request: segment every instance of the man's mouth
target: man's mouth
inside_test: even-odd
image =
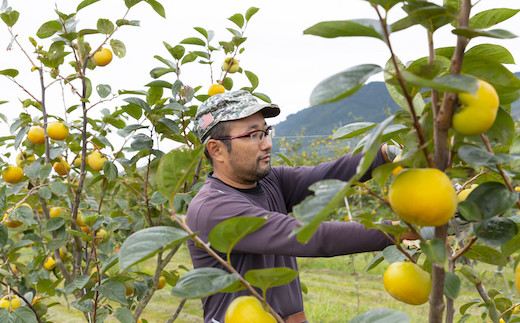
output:
[[[260,159],[263,161],[270,161],[270,156],[272,155],[268,154]]]

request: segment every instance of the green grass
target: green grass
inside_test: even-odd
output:
[[[353,256],[344,256],[329,258],[302,258],[298,260],[301,280],[308,290],[304,297],[305,311],[309,322],[338,323],[347,322],[359,314],[375,308],[388,308],[398,310],[406,313],[412,318],[411,322],[428,322],[429,303],[418,306],[407,305],[396,300],[387,294],[383,287],[382,276],[387,265],[382,264],[368,272],[363,271],[375,253],[367,253]],[[166,322],[176,310],[181,299],[170,294],[169,285],[162,290],[157,291],[143,313],[142,318],[146,318],[151,323]],[[86,322],[78,310],[67,307],[67,303],[63,298],[59,299],[55,297],[52,301],[59,301],[61,305],[49,308],[49,319],[55,322]],[[488,290],[492,288],[503,292],[506,297],[512,292],[507,286],[502,276],[495,273],[493,266],[479,265],[479,270],[482,275],[484,285]],[[198,298],[187,302],[176,322],[185,323],[195,323],[202,322],[201,302]],[[461,305],[473,299],[480,298],[474,287],[466,279],[462,279],[462,287],[460,296],[456,299],[455,306],[456,313],[455,322],[462,316],[457,312]],[[167,268],[174,269],[180,264],[191,264],[186,248],[181,248]],[[470,312],[473,316],[465,322],[483,322],[480,318],[482,311],[474,306]],[[151,259],[142,265],[140,270],[151,271],[154,263]],[[511,268],[505,268],[507,279],[511,281],[513,274]],[[105,322],[119,322],[115,317],[111,317]],[[359,292],[355,289],[357,280],[357,285]],[[352,266],[354,261],[355,274]]]

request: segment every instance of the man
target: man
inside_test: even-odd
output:
[[[323,222],[309,242],[303,246],[291,232],[299,224],[299,220],[288,215],[294,206],[301,202],[311,193],[307,187],[322,179],[338,179],[346,181],[355,174],[361,155],[345,155],[335,161],[311,167],[270,167],[273,127],[267,125],[265,118],[277,116],[281,110],[275,104],[259,104],[254,96],[246,91],[236,91],[212,96],[199,107],[195,119],[195,132],[206,145],[205,154],[213,168],[202,188],[190,203],[187,214],[187,224],[204,241],[208,241],[209,232],[219,223],[227,219],[239,216],[260,217],[269,217],[261,228],[243,238],[235,247],[230,257],[233,267],[243,276],[249,269],[288,267],[298,271],[296,257],[324,257],[370,251],[380,250],[392,243],[380,231],[364,228],[362,224],[341,222]],[[299,278],[285,285],[267,290],[266,300],[286,322],[295,323],[306,322]],[[219,293],[202,299],[205,323],[224,322],[225,312],[232,300],[241,295],[248,295],[247,290],[234,293]],[[223,267],[205,251],[189,240],[188,245],[194,267]],[[371,169],[390,160],[383,145],[369,171],[363,176],[362,180],[369,180]],[[227,255],[220,254],[225,260]]]

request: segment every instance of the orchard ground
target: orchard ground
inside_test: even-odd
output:
[[[298,258],[301,279],[308,289],[308,293],[304,295],[305,312],[310,322],[335,323],[347,322],[360,313],[376,308],[389,308],[405,312],[410,316],[413,322],[426,322],[428,318],[428,303],[420,306],[411,306],[397,301],[387,294],[382,283],[382,276],[387,265],[379,266],[367,272],[363,271],[373,257],[374,253],[366,253],[353,256],[344,256],[329,258]],[[163,290],[157,291],[141,317],[152,323],[166,322],[175,311],[181,299],[170,294],[169,290],[171,286],[167,285]],[[507,295],[516,297],[513,285],[513,272],[511,268],[504,268],[504,272],[495,272],[492,266],[480,264],[476,267],[482,275],[485,285],[502,291]],[[49,319],[58,322],[84,322],[84,318],[81,313],[68,305],[64,298],[55,297],[47,303],[57,301],[61,304],[49,308]],[[200,299],[193,299],[187,301],[179,317],[175,322],[188,323],[203,322]],[[457,308],[475,298],[475,287],[467,281],[463,281],[460,295],[454,303]],[[175,256],[166,269],[173,269],[182,264],[189,263],[189,255],[187,249],[183,247]],[[153,260],[144,263],[135,268],[145,271],[151,271],[153,267]],[[465,322],[483,322],[475,311],[473,316]],[[356,279],[359,287],[359,313],[357,306]],[[115,323],[119,321],[112,317],[105,322]],[[455,320],[460,319],[461,315],[457,313]]]

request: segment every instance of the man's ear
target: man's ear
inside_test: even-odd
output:
[[[227,153],[227,150],[223,143],[219,140],[215,140],[211,139],[207,142],[206,147],[207,149],[209,154],[210,154],[213,161],[218,161],[222,160],[224,154]]]

